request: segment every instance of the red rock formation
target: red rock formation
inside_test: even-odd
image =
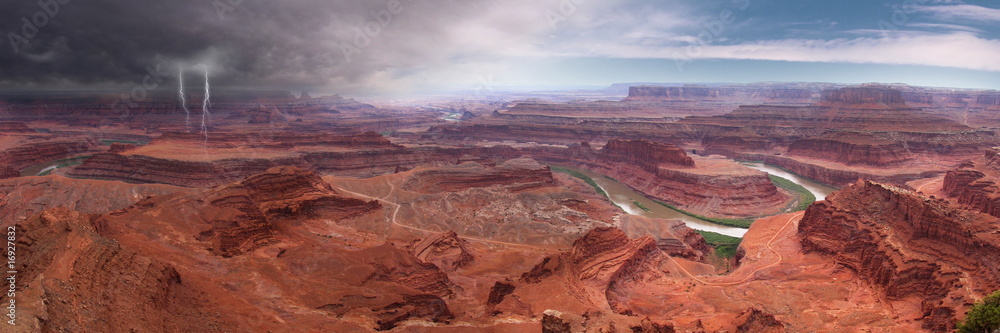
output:
[[[291,167],[278,167],[248,178],[244,181],[212,190],[205,198],[212,206],[236,209],[242,213],[225,219],[220,216],[211,222],[212,228],[200,233],[199,239],[210,241],[214,244],[213,251],[224,256],[232,256],[242,254],[274,241],[274,231],[273,220],[280,218],[290,218],[320,214],[339,219],[368,213],[382,206],[376,201],[367,202],[357,199],[341,197],[326,183],[315,174]]]
[[[676,267],[669,264],[669,259],[657,246],[656,241],[647,236],[632,240],[623,232],[616,228],[596,228],[574,242],[572,250],[564,255],[569,274],[593,290],[601,292],[613,310],[619,313],[626,313],[630,311],[631,294],[644,282],[676,274],[680,274]]]
[[[654,238],[659,249],[670,256],[683,258],[694,261],[707,263],[714,253],[714,249],[706,243],[703,237],[680,220],[651,219],[635,215],[625,215],[620,218],[618,227],[631,238],[639,238],[645,236]]]
[[[748,128],[738,128],[738,129],[722,131],[721,133],[715,133],[706,135],[702,140],[702,144],[706,154],[718,154],[727,155],[739,152],[768,152],[772,150],[776,144],[773,138],[766,137]]]
[[[626,100],[659,99],[675,99],[679,100],[686,99],[697,99],[718,98],[720,94],[719,89],[696,86],[673,87],[655,86],[633,86],[629,88],[629,94]]]
[[[205,244],[207,250],[224,257],[237,256],[277,241],[275,223],[288,218],[309,218],[319,216],[336,220],[350,218],[376,211],[381,205],[376,201],[366,201],[341,196],[315,174],[292,167],[277,167],[239,182],[211,189],[198,199],[185,199],[170,195],[147,198],[126,209],[110,214],[119,219],[129,218],[140,219],[147,210],[167,210],[174,214],[186,212],[199,212],[193,216],[176,216],[185,221],[185,227],[195,233],[194,237]],[[100,225],[112,225],[115,218],[102,217]]]
[[[113,142],[110,146],[109,150],[107,151],[110,153],[122,153],[135,148],[138,147],[134,144],[127,143]]]
[[[986,93],[977,95],[975,100],[975,104],[987,106],[1000,106],[1000,93],[996,92]]]
[[[736,321],[741,322],[737,327],[736,333],[782,333],[786,332],[785,326],[772,315],[755,308],[753,308],[740,315]]]
[[[20,172],[8,165],[4,165],[0,166],[0,179],[6,179],[18,177],[20,176]]]
[[[66,173],[69,177],[108,180],[114,180],[137,184],[154,183],[193,187],[212,187],[241,180],[251,175],[263,172],[273,167],[285,165],[302,166],[301,160],[292,158],[282,159],[227,159],[209,162],[172,160],[141,155],[123,155],[115,153],[97,153],[80,165],[75,166]]]
[[[961,165],[956,169],[947,172],[943,182],[943,190],[949,197],[956,198],[957,202],[970,208],[993,216],[1000,217],[1000,187],[997,183],[996,171],[1000,170],[1000,152],[996,148],[986,151],[985,156]]]
[[[22,122],[4,121],[0,123],[0,133],[34,133],[37,132]]]
[[[125,248],[116,241],[100,236],[91,225],[92,217],[61,208],[57,208],[43,212],[17,225],[17,325],[13,331],[57,332],[68,331],[107,332],[122,331],[203,331],[227,327],[232,329],[247,328],[245,324],[236,324],[228,314],[220,316],[218,308],[213,308],[204,294],[172,265]],[[2,301],[7,304],[5,292]]]
[[[680,166],[694,167],[694,161],[681,149],[673,145],[654,142],[646,140],[622,140],[616,139],[608,142],[602,151],[605,157],[618,162],[622,162],[639,165],[644,167],[651,172],[655,172],[661,164],[670,164]]]
[[[350,135],[335,135],[327,133],[303,133],[279,131],[281,132],[249,133],[213,133],[210,140],[206,142],[204,136],[199,133],[168,132],[154,139],[151,144],[155,145],[164,142],[195,142],[199,144],[206,144],[210,147],[224,148],[237,147],[279,147],[290,148],[294,147],[327,146],[361,149],[394,148],[402,147],[392,143],[389,139],[376,132],[367,132]]]
[[[453,231],[449,231],[435,236],[429,237],[412,246],[411,253],[417,258],[424,262],[433,263],[439,267],[454,270],[469,265],[475,260],[475,256],[470,251],[468,242],[460,237]]]
[[[80,139],[57,139],[49,141],[35,142],[28,142],[15,147],[0,151],[0,165],[8,165],[18,170],[26,168],[30,166],[48,162],[96,150],[97,146],[96,142],[91,139],[78,138]]]
[[[924,314],[923,327],[934,330],[952,330],[956,318],[977,298],[1000,287],[1000,282],[995,278],[1000,271],[1000,236],[995,231],[1000,224],[996,218],[958,209],[940,200],[932,200],[889,185],[860,181],[855,184],[810,207],[798,226],[803,250],[834,257],[838,263],[852,269],[865,279],[881,289],[881,293],[891,300],[915,299],[920,301]]]
[[[864,86],[860,87],[853,87],[843,88],[836,90],[830,90],[822,92],[822,101],[830,103],[882,105],[892,107],[897,107],[904,106],[905,102],[900,91],[894,88],[879,86]]]
[[[941,171],[926,171],[913,173],[904,172],[887,175],[869,173],[860,171],[836,169],[820,164],[809,163],[783,156],[755,154],[737,154],[732,156],[740,160],[757,161],[762,161],[767,164],[778,166],[789,170],[797,174],[814,180],[821,183],[837,187],[844,187],[855,182],[859,179],[865,179],[881,182],[901,185],[916,179],[933,177]]]
[[[500,282],[498,280],[490,290],[487,300],[487,305],[490,306],[496,305],[501,303],[506,296],[514,292],[516,287],[511,284]]]
[[[902,142],[894,141],[886,141],[867,139],[863,133],[841,133],[841,135],[802,139],[794,142],[788,148],[787,155],[815,158],[851,165],[857,164],[883,167],[901,164],[909,161],[915,158]]]
[[[544,166],[529,158],[520,158],[506,161],[499,165],[487,168],[475,163],[464,164],[456,166],[419,171],[403,185],[404,189],[425,193],[440,193],[455,192],[470,188],[502,185],[513,190],[522,190],[544,186],[550,186],[554,184],[554,179],[548,166]]]

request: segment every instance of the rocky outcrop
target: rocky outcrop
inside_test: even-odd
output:
[[[830,90],[822,92],[822,102],[849,104],[869,104],[891,106],[901,106],[905,105],[905,101],[900,91],[893,88],[874,85],[869,86],[853,87],[842,88],[837,90]]]
[[[508,147],[478,148],[458,148],[426,147],[408,148],[373,149],[362,148],[343,151],[319,152],[306,152],[285,157],[263,158],[232,158],[206,161],[163,158],[128,152],[123,154],[113,153],[98,153],[80,165],[72,167],[66,174],[71,177],[122,181],[130,183],[157,183],[191,187],[212,187],[234,182],[278,166],[294,166],[322,173],[340,176],[366,178],[411,169],[418,166],[440,166],[457,164],[465,155],[481,156],[485,162],[494,163],[518,157],[525,153]],[[375,134],[380,141],[382,136]]]
[[[22,122],[6,121],[2,121],[0,124],[0,133],[34,133],[37,132]]]
[[[975,104],[986,106],[1000,106],[1000,92],[995,92],[985,93],[976,96]]]
[[[645,236],[652,237],[656,242],[658,248],[665,253],[674,257],[679,257],[698,262],[708,262],[714,253],[714,249],[708,245],[704,238],[693,229],[689,228],[683,221],[673,220],[653,219],[635,215],[623,215],[620,219],[618,227],[631,238],[639,238]]]
[[[582,280],[593,280],[598,281],[602,284],[608,284],[623,269],[630,269],[644,260],[649,255],[655,255],[660,253],[655,241],[648,236],[633,240],[620,230],[612,227],[595,228],[575,242],[572,249],[568,254],[568,262],[573,275]]]
[[[110,146],[109,150],[107,151],[110,153],[121,153],[137,148],[136,144],[127,143],[113,142]]]
[[[765,215],[781,211],[790,199],[788,194],[778,189],[765,174],[730,161],[714,158],[693,159],[682,150],[674,146],[642,140],[611,140],[603,150],[595,150],[586,145],[580,145],[562,150],[558,156],[553,156],[546,150],[533,151],[532,156],[538,159],[581,167],[610,177],[646,195],[699,214],[718,217],[741,217]]]
[[[912,173],[877,174],[850,170],[836,169],[828,166],[800,161],[790,157],[758,154],[736,154],[731,157],[741,160],[754,161],[761,161],[767,164],[778,166],[789,170],[798,175],[803,176],[821,183],[836,187],[845,187],[861,179],[873,180],[879,182],[901,185],[916,179],[932,177],[942,172],[938,171],[927,171]]]
[[[487,305],[490,306],[496,305],[501,303],[506,296],[514,292],[516,288],[515,286],[511,284],[497,281],[494,285],[490,290],[487,300]]]
[[[787,332],[784,325],[772,315],[764,312],[756,308],[753,308],[740,315],[736,321],[741,323],[737,327],[736,332],[741,333],[783,333]]]
[[[191,142],[217,148],[234,148],[238,147],[253,148],[284,148],[322,146],[327,146],[359,149],[400,148],[401,146],[394,144],[387,138],[378,133],[370,131],[351,135],[337,135],[326,133],[305,133],[290,131],[271,131],[262,133],[212,133],[211,140],[205,141],[204,135],[200,133],[167,132],[153,140],[153,145],[163,142]]]
[[[647,236],[632,240],[620,229],[612,228],[596,228],[577,240],[570,252],[564,254],[569,275],[580,281],[593,292],[603,292],[603,296],[614,311],[621,313],[629,312],[631,295],[643,282],[665,277],[679,275],[679,270],[669,262],[669,258],[658,248],[655,240]]]
[[[468,242],[460,237],[453,231],[449,231],[435,236],[429,237],[412,246],[411,253],[417,258],[424,262],[432,263],[440,267],[454,270],[469,265],[475,260],[475,256],[471,253]]]
[[[156,211],[161,217],[181,220],[176,227],[195,239],[203,250],[222,257],[238,256],[279,241],[277,223],[291,219],[296,220],[322,218],[334,221],[353,218],[374,212],[382,206],[376,200],[368,201],[341,196],[315,174],[293,167],[277,167],[239,182],[207,190],[194,192],[199,194],[183,194],[148,197],[131,206],[102,217],[95,222],[102,229],[117,230],[117,220],[143,220],[149,211]]]
[[[519,158],[506,161],[494,167],[485,167],[477,163],[472,162],[454,166],[430,169],[416,172],[411,178],[404,183],[403,188],[409,190],[424,193],[440,193],[455,192],[470,188],[485,187],[500,185],[516,191],[545,186],[550,186],[555,184],[552,174],[548,166],[542,165],[530,158]]]
[[[17,325],[13,331],[55,332],[70,331],[110,332],[119,331],[197,331],[222,327],[217,311],[209,307],[208,302],[175,267],[156,258],[145,256],[123,247],[117,242],[99,235],[91,225],[92,216],[55,207],[17,224]],[[6,292],[2,300],[7,303]]]
[[[0,165],[0,179],[6,179],[18,177],[20,176],[20,172],[8,165]]]
[[[694,167],[694,161],[681,149],[673,145],[669,144],[654,142],[647,140],[622,140],[616,139],[608,142],[602,151],[604,157],[608,159],[642,166],[651,172],[655,172],[661,164],[668,164],[678,166]]]
[[[633,86],[629,88],[629,94],[626,100],[657,99],[673,99],[678,100],[693,99],[697,100],[711,98],[718,98],[721,92],[717,89],[707,87],[693,86],[675,87],[653,86]]]
[[[995,231],[1000,224],[996,218],[955,208],[942,200],[933,200],[892,186],[866,181],[861,181],[809,207],[800,223],[798,232],[804,251],[834,257],[838,263],[851,269],[880,290],[883,295],[891,300],[918,299],[924,312],[923,327],[933,330],[951,330],[956,318],[977,298],[990,291],[1000,288],[1000,283],[995,278],[1000,271],[1000,237]]]
[[[15,169],[20,170],[31,166],[77,155],[93,151],[98,148],[95,140],[84,138],[76,139],[58,139],[49,141],[33,142],[26,142],[15,147],[0,151],[0,165],[9,165]]]
[[[125,155],[117,153],[97,153],[80,165],[74,167],[67,172],[69,177],[120,181],[137,184],[157,183],[191,187],[212,187],[242,180],[249,176],[263,172],[273,167],[286,165],[303,166],[301,160],[296,158],[274,159],[226,159],[207,162],[199,161],[185,161],[159,158],[142,155]]]
[[[962,204],[971,209],[985,213],[993,216],[1000,217],[1000,188],[997,177],[993,176],[1000,166],[1000,156],[997,149],[991,149],[986,152],[984,157],[964,163],[954,170],[947,171],[943,183],[943,192],[950,197],[956,199],[958,203]]]
[[[704,154],[719,154],[726,155],[738,152],[770,152],[778,143],[775,139],[766,137],[756,132],[753,129],[745,128],[728,129],[705,135],[701,142],[705,150]]]
[[[710,117],[698,116],[681,119],[681,123],[737,127],[749,127],[758,132],[774,129],[785,129],[785,135],[792,135],[801,138],[821,135],[827,130],[836,129],[913,132],[938,131],[969,131],[969,127],[954,120],[953,115],[935,113],[930,111],[907,106],[899,90],[894,88],[879,86],[861,86],[824,91],[822,100],[815,104],[806,106],[794,105],[741,105],[729,114]],[[771,135],[764,135],[772,139],[782,139]]]
[[[209,192],[205,199],[212,207],[237,209],[241,214],[217,216],[215,220],[209,221],[212,227],[198,235],[199,239],[214,243],[213,252],[223,256],[233,256],[242,254],[274,241],[274,221],[281,218],[291,218],[320,215],[338,219],[351,217],[370,212],[382,207],[377,201],[366,201],[341,196],[315,174],[293,167],[277,167],[234,184],[217,188]]]
[[[842,163],[848,165],[865,165],[883,167],[901,164],[909,161],[914,158],[912,154],[902,142],[890,141],[865,140],[861,138],[844,136],[811,138],[796,141],[789,146],[787,155],[815,158]]]

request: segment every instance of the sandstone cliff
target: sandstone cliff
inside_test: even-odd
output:
[[[15,169],[20,170],[31,166],[97,150],[97,145],[96,140],[85,138],[73,138],[69,139],[59,139],[44,141],[30,141],[21,143],[14,147],[0,151],[0,165],[9,165]]]
[[[822,102],[850,104],[857,104],[880,105],[896,107],[905,105],[905,101],[900,91],[894,88],[879,86],[863,86],[861,87],[849,87],[836,90],[830,90],[822,92]]]
[[[694,167],[694,161],[681,149],[673,145],[654,142],[647,140],[623,140],[618,139],[609,141],[602,151],[604,157],[610,160],[632,164],[639,165],[654,173],[661,164],[667,164],[690,167]]]
[[[861,181],[813,205],[808,209],[799,226],[799,233],[804,251],[832,256],[840,264],[852,269],[873,285],[889,300],[917,300],[924,314],[923,327],[933,330],[952,330],[955,321],[974,300],[991,291],[1000,288],[1000,282],[995,278],[1000,271],[1000,235],[995,232],[1000,223],[995,217],[958,209],[941,200],[933,200],[889,185]]]
[[[455,192],[474,187],[487,187],[495,185],[501,185],[514,190],[522,190],[544,186],[550,186],[555,183],[550,169],[529,158],[519,158],[506,161],[494,167],[487,167],[474,163],[468,163],[456,166],[431,169],[417,172],[413,177],[403,184],[404,189],[425,193],[440,193]]]
[[[125,248],[116,241],[100,236],[91,225],[93,217],[60,208],[45,211],[18,224],[17,259],[17,305],[18,325],[14,327],[14,332],[43,332],[78,331],[106,332],[123,331],[209,331],[247,327],[228,320],[228,315],[219,316],[220,309],[211,307],[211,302],[172,265]],[[6,295],[0,296],[6,305]]]
[[[997,173],[1000,169],[1000,151],[992,149],[985,152],[983,157],[964,163],[954,170],[947,171],[943,184],[943,190],[949,197],[956,198],[958,202],[974,210],[995,216],[1000,218],[1000,187],[997,183],[1000,178]]]
[[[789,146],[787,155],[808,157],[854,165],[858,164],[883,167],[901,164],[909,161],[915,158],[902,142],[894,141],[867,140],[855,137],[841,136],[830,137],[809,138],[796,141]]]
[[[238,183],[217,188],[209,192],[205,199],[210,205],[219,208],[230,208],[241,212],[236,214],[217,214],[214,220],[210,221],[211,228],[200,233],[198,238],[214,243],[213,252],[225,256],[233,256],[247,252],[274,241],[274,223],[276,219],[318,215],[339,219],[371,212],[381,207],[377,201],[366,202],[362,200],[342,197],[315,174],[292,167],[278,167],[248,178]]]

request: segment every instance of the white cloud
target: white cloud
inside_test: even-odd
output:
[[[949,24],[927,23],[912,23],[905,25],[908,27],[924,28],[933,29],[943,29],[950,30],[971,32],[978,33],[983,33],[983,30],[972,27],[961,25]]]
[[[1000,22],[1000,9],[990,8],[976,5],[962,4],[957,5],[929,6],[919,7],[917,10],[922,12],[929,13],[942,20],[960,20],[964,19],[989,22]]]
[[[707,59],[726,59],[818,62],[863,63],[936,66],[994,71],[1000,71],[1000,41],[980,38],[968,33],[956,32],[948,34],[919,34],[878,38],[835,39],[830,40],[799,39],[756,41],[732,45],[685,46],[654,48],[637,45],[610,45],[599,42],[582,42],[573,46],[578,56],[622,58]]]

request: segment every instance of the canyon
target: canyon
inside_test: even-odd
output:
[[[896,84],[761,83],[717,85],[621,84],[597,92],[525,93],[516,98],[429,97],[415,102],[274,91],[213,91],[213,118],[202,128],[187,118],[175,95],[159,92],[123,111],[108,93],[0,94],[0,227],[15,229],[18,332],[104,331],[565,332],[935,332],[952,330],[974,303],[1000,288],[1000,185],[999,100],[995,91],[914,87]],[[702,226],[728,224],[739,232],[720,234]],[[829,190],[819,196],[802,178]]]

